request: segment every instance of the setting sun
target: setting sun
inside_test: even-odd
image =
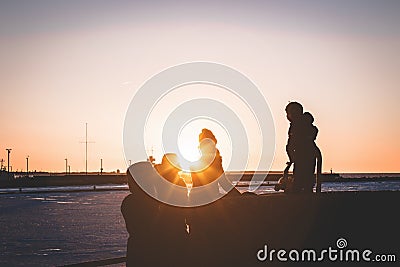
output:
[[[199,131],[196,126],[194,128],[193,123],[189,122],[191,123],[186,124],[181,130],[179,134],[178,141],[178,147],[182,157],[188,161],[193,162],[194,162],[200,159],[201,155],[198,148],[198,137]],[[184,168],[190,167],[188,166],[181,166]]]
[[[215,135],[218,141],[217,146],[224,158],[223,163],[224,167],[228,166],[230,162],[232,154],[231,144],[229,135],[223,127],[209,118],[196,118],[183,126],[180,132],[178,139],[178,145],[180,156],[181,156],[180,160],[183,170],[190,170],[190,167],[193,167],[193,164],[200,159],[201,155],[199,148],[199,135],[203,128],[210,129]]]

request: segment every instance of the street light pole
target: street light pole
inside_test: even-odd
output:
[[[10,172],[10,154],[12,149],[8,148],[6,149],[8,153],[8,166],[7,171]]]
[[[66,166],[65,164],[66,168],[66,175],[68,175],[68,160],[69,159],[65,158],[65,162]]]

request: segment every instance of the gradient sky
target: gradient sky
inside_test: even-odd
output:
[[[1,120],[0,143],[0,158],[7,159],[6,148],[12,148],[11,161],[14,170],[26,169],[26,155],[30,158],[30,170],[64,171],[66,156],[73,171],[84,171],[85,146],[81,143],[85,138],[85,122],[89,128],[89,158],[89,170],[98,171],[102,157],[105,171],[124,170],[126,166],[123,153],[122,134],[125,112],[136,90],[148,79],[165,68],[185,62],[198,61],[210,61],[228,65],[240,71],[257,84],[267,99],[274,117],[276,130],[276,154],[272,169],[281,171],[286,161],[285,147],[288,125],[284,111],[285,104],[296,99],[314,115],[316,124],[320,131],[317,142],[324,154],[323,171],[352,172],[400,172],[400,126],[399,122],[400,108],[400,1],[142,1],[63,1],[0,1],[0,108]]]

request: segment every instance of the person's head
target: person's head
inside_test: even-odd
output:
[[[303,107],[300,103],[296,102],[291,102],[286,106],[285,110],[287,115],[287,119],[291,122],[292,122],[300,118],[303,113]]]
[[[313,124],[314,122],[314,118],[311,113],[307,112],[304,112],[303,117],[306,123],[309,124]]]
[[[146,161],[141,161],[143,162],[138,162],[130,166],[127,170],[127,180],[130,192],[140,198],[150,200],[154,199],[149,195],[150,190],[156,191],[157,185],[154,179],[154,170],[153,166],[150,162]]]
[[[205,156],[203,155],[215,154],[217,149],[216,148],[217,140],[213,133],[208,129],[205,128],[201,130],[203,131],[199,134],[199,147],[198,147],[202,155]]]
[[[127,171],[126,171],[128,187],[130,192],[135,194],[136,195],[142,195],[146,194],[143,190],[139,185],[135,179],[132,174],[133,168],[140,169],[146,168],[146,167],[151,168],[151,163],[150,166],[142,166],[146,164],[144,163],[138,163],[140,164],[135,164],[128,167]]]
[[[211,130],[205,128],[201,130],[203,131],[199,134],[199,143],[201,143],[204,139],[208,139],[212,140],[215,144],[217,144],[217,140],[215,136]]]
[[[173,153],[166,153],[163,157],[161,163],[156,165],[155,168],[159,174],[167,180],[173,183],[177,180],[179,171],[181,171],[181,169],[177,155]]]

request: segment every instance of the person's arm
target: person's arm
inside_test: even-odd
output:
[[[220,173],[218,183],[227,194],[227,195],[232,196],[237,195],[241,195],[241,193],[235,188],[230,180],[226,177],[222,164],[222,158],[220,155],[219,151],[217,149],[217,156],[215,160],[216,161],[216,165],[218,169],[218,173]]]
[[[317,163],[317,173],[319,176],[322,172],[322,155],[321,151],[318,146],[315,146]]]
[[[293,128],[292,124],[289,128],[288,135],[288,139],[286,147],[286,151],[289,158],[289,162],[294,162],[294,149],[295,151],[294,142],[293,132]]]
[[[322,155],[321,151],[317,145],[315,145],[315,155],[317,160],[317,164],[316,181],[316,192],[319,193],[321,192],[321,183],[322,165]]]

